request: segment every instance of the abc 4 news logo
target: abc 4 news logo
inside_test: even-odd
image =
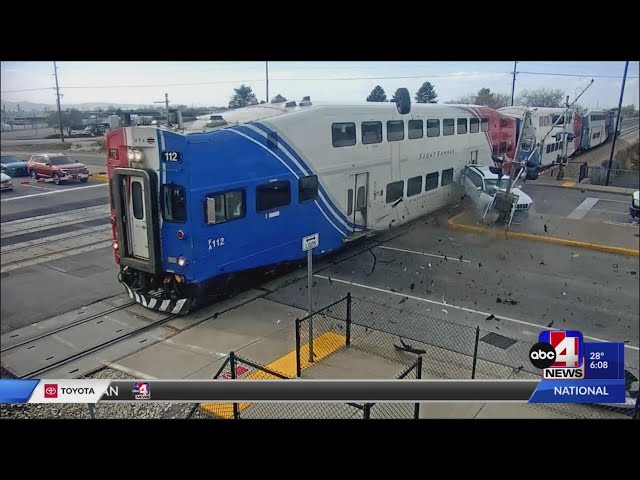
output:
[[[539,342],[532,346],[529,353],[529,357],[533,366],[543,371],[543,377],[553,379],[580,379],[584,378],[583,346],[583,338],[581,332],[567,331],[557,331],[551,332],[548,331],[540,333]]]

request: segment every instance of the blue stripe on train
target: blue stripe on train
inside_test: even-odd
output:
[[[279,135],[264,124],[257,122],[252,122],[251,125],[254,125],[261,130],[268,134],[277,135],[278,143],[278,151],[282,151],[279,145],[282,145],[297,161],[301,166],[311,174],[313,171],[309,166],[293,148]],[[350,221],[332,201],[326,190],[319,182],[319,187],[320,191],[327,200],[333,210],[339,215],[341,219],[349,225],[349,227],[360,229],[365,229],[363,225],[356,224]],[[283,151],[283,155],[288,159],[289,158]]]
[[[259,145],[263,150],[267,152],[285,166],[298,177],[300,177],[299,169],[284,160],[265,144],[265,138],[258,133],[246,127],[240,126],[221,130],[221,133],[225,132],[233,132],[234,134],[243,136],[251,142],[254,142]],[[335,220],[335,214],[333,220],[330,217],[330,212],[328,213],[322,207],[317,198],[314,203],[318,209],[326,219],[328,223],[332,225],[342,236],[348,236],[348,227]]]
[[[278,145],[275,149],[269,147],[267,139],[252,129],[246,126],[236,126],[230,128],[246,135],[266,148],[284,164],[301,177],[313,174],[313,171],[307,166],[300,162],[299,163],[306,172],[295,164]],[[319,181],[319,189],[328,204],[323,205],[324,207],[323,211],[326,215],[334,217],[339,225],[343,228],[352,229],[350,228],[363,229],[364,227],[359,225],[355,225],[347,220],[340,210],[331,202],[330,198],[322,186]],[[322,210],[321,199],[318,199],[317,203]],[[280,144],[280,137],[277,142]]]

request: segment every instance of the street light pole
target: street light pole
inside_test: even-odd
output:
[[[625,64],[625,66],[622,84],[620,94],[616,121],[613,140],[610,155],[607,173],[606,181],[605,185],[608,186],[609,184],[612,165],[613,156],[615,151],[615,147],[620,120],[622,104],[627,74],[629,62],[628,60]]]
[[[269,80],[268,65],[268,61],[265,62],[266,72],[266,96],[265,103],[269,103]]]

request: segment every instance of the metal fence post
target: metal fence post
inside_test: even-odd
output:
[[[370,415],[371,409],[372,408],[374,404],[369,403],[365,403],[363,407],[363,419],[368,420],[370,419]]]
[[[349,291],[347,294],[347,302],[346,325],[346,347],[350,347],[351,331],[351,315],[352,299],[351,294]]]
[[[236,359],[235,354],[232,350],[229,355],[231,379],[236,381]],[[234,402],[233,405],[233,416],[234,420],[239,418],[238,404]]]
[[[479,326],[476,327],[475,343],[474,348],[473,363],[472,370],[472,374],[471,379],[475,379],[476,366],[477,360],[477,356],[479,340]]]
[[[296,373],[297,377],[301,377],[301,352],[300,325],[301,321],[297,318],[295,321],[295,331],[296,353]]]
[[[416,379],[419,379],[418,380],[422,378],[422,367],[423,361],[422,356],[418,356],[416,364]],[[420,402],[416,402],[414,408],[414,419],[419,419],[420,411]]]

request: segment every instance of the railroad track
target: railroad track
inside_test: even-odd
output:
[[[41,375],[79,359],[86,357],[128,339],[160,326],[180,316],[176,314],[172,314],[164,318],[155,321],[147,325],[143,326],[99,344],[81,351],[38,369],[32,371],[19,377],[21,379],[33,378],[38,375]],[[49,337],[54,334],[47,334],[44,338]]]

